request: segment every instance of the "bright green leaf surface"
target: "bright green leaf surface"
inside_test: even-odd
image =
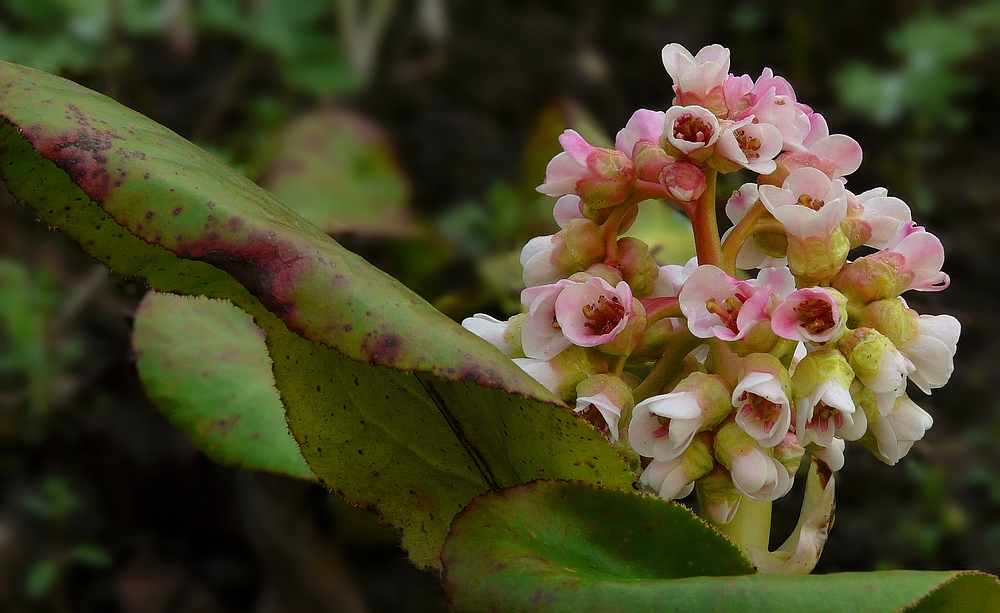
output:
[[[148,395],[175,428],[181,431],[208,457],[221,464],[285,474],[315,481],[286,425],[283,406],[276,390],[262,330],[255,325],[249,315],[225,301],[150,292],[141,303],[136,314],[133,338],[138,370]]]
[[[458,517],[444,549],[445,585],[457,613],[497,611],[664,613],[757,613],[891,613],[905,609],[922,612],[983,613],[1000,610],[1000,586],[995,577],[976,573],[900,571],[822,575],[758,575],[733,545],[683,507],[659,499],[594,488],[578,483],[537,483],[478,498]]]
[[[490,345],[467,332],[391,278],[344,249],[257,186],[170,131],[103,96],[50,75],[3,62],[0,69],[0,174],[14,196],[33,207],[45,223],[62,231],[119,274],[141,278],[160,291],[228,299],[247,312],[267,334],[266,341],[287,420],[309,466],[322,482],[359,504],[374,507],[386,521],[402,529],[403,543],[416,565],[434,567],[452,519],[474,496],[536,478],[578,479],[614,487],[630,487],[633,477],[625,464],[594,428],[574,417],[543,388]]]

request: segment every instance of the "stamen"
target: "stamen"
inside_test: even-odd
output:
[[[807,194],[801,194],[797,200],[797,204],[804,206],[816,211],[820,210],[825,205],[825,201],[813,198]]]
[[[680,140],[696,143],[704,143],[710,140],[714,134],[713,128],[703,120],[695,117],[690,112],[679,117],[675,123],[674,128],[674,137]]]
[[[748,160],[759,158],[758,152],[761,146],[761,142],[758,138],[752,137],[747,135],[745,130],[741,129],[736,129],[734,134],[739,146],[746,156]]]
[[[709,313],[717,315],[720,319],[722,324],[735,334],[739,333],[737,321],[740,310],[747,298],[740,294],[736,294],[735,296],[727,298],[721,305],[715,298],[709,298],[706,302],[706,308]]]
[[[582,311],[587,320],[583,325],[598,336],[607,334],[614,330],[625,315],[625,308],[617,296],[612,296],[611,301],[602,295],[597,302],[583,306]]]
[[[815,298],[802,301],[792,309],[797,315],[799,327],[800,326],[812,335],[818,335],[834,327],[835,323],[833,312],[833,305],[829,302],[822,299]]]

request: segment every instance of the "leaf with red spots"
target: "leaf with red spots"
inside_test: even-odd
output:
[[[487,343],[465,331],[406,288],[345,249],[254,184],[167,129],[101,95],[51,75],[0,62],[0,175],[13,195],[33,207],[45,223],[62,231],[119,274],[141,279],[160,291],[227,299],[251,315],[263,331],[288,424],[310,468],[322,482],[362,506],[371,507],[402,532],[403,543],[416,565],[439,568],[438,556],[452,519],[474,496],[537,478],[575,479],[629,489],[634,479],[625,463],[596,430],[559,404],[548,392]]]
[[[275,386],[263,334],[246,313],[224,301],[149,292],[137,310],[132,340],[139,374],[148,395],[175,428],[184,433],[198,449],[220,464],[284,474],[307,480],[315,480],[286,426],[283,407]]]
[[[748,613],[797,613],[805,611],[826,613],[965,612],[985,613],[1000,610],[1000,581],[984,573],[895,571],[822,575],[758,574],[735,546],[680,505],[652,497],[641,497],[618,491],[597,489],[580,483],[537,483],[520,486],[477,498],[458,516],[444,548],[444,587],[456,613],[517,612],[544,613],[625,613],[737,611]]]

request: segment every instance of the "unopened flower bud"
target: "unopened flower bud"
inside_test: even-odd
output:
[[[593,264],[604,260],[606,253],[606,244],[601,240],[600,226],[588,219],[576,219],[571,221],[558,233],[553,238],[554,245],[551,256],[551,261],[553,265],[562,270],[569,272],[583,271]]]
[[[897,350],[890,340],[876,330],[869,328],[859,328],[844,338],[840,343],[840,348],[858,379],[875,394],[881,411],[885,412],[889,410],[897,397],[905,390],[906,376],[915,369],[911,362]]]
[[[872,239],[873,231],[871,224],[859,217],[848,217],[841,223],[840,228],[847,238],[850,244],[850,248],[853,249],[866,244]]]
[[[875,301],[864,307],[857,316],[860,326],[874,328],[887,337],[892,343],[898,347],[905,345],[918,336],[920,327],[920,315],[907,307],[900,297]]]
[[[555,395],[568,402],[575,398],[577,386],[588,377],[608,371],[608,363],[604,355],[595,350],[574,345],[566,348],[549,361],[526,358],[517,358],[513,360],[516,364]]]
[[[794,433],[788,432],[783,440],[773,448],[773,452],[774,458],[783,465],[788,472],[790,476],[794,476],[797,471],[805,452],[804,447],[799,443],[798,439]]]
[[[715,441],[715,454],[720,463],[729,470],[735,487],[746,496],[758,500],[774,500],[786,494],[791,489],[792,479],[785,467],[734,422],[728,422],[717,431]]]
[[[707,188],[706,178],[701,168],[688,162],[675,162],[664,167],[659,176],[658,180],[678,202],[694,202],[704,194]]]
[[[636,169],[631,159],[625,154],[613,149],[599,149],[587,157],[587,166],[591,174],[579,180],[576,185],[576,193],[587,206],[600,209],[615,206],[623,202],[631,193],[636,177]]]
[[[576,273],[568,278],[573,280],[582,282],[591,277],[598,277],[604,279],[609,285],[614,286],[624,280],[621,271],[616,267],[601,262],[590,266],[584,273]]]
[[[756,247],[767,256],[778,259],[786,257],[788,246],[788,241],[787,237],[784,233],[772,232],[757,232],[751,239]]]
[[[661,173],[665,167],[675,162],[674,158],[656,144],[648,141],[641,141],[636,144],[633,151],[634,161],[638,178],[645,181],[655,182],[658,181]]]
[[[636,297],[644,297],[652,292],[654,284],[660,273],[660,269],[658,265],[649,253],[649,246],[643,241],[634,237],[624,237],[618,240],[618,266],[624,279],[628,283]]]
[[[897,252],[883,251],[867,256],[861,257],[844,267],[833,282],[833,286],[845,295],[853,303],[864,305],[878,300],[895,298],[906,289],[912,279],[912,274],[906,274],[906,258]]]
[[[845,263],[850,248],[850,244],[847,238],[839,228],[835,228],[829,237],[809,237],[802,239],[789,238],[786,253],[790,270],[796,277],[815,283],[831,278],[839,272]]]
[[[716,466],[714,470],[696,482],[696,491],[699,508],[703,509],[716,524],[729,524],[737,512],[742,496],[735,487],[729,472],[720,466]]]

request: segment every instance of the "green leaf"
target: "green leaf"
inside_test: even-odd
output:
[[[638,613],[654,612],[829,613],[889,613],[903,610],[973,612],[1000,611],[1000,584],[995,577],[978,573],[896,571],[823,575],[759,575],[734,546],[682,506],[656,498],[594,488],[584,484],[540,482],[477,498],[456,520],[442,555],[445,567],[445,587],[456,613],[495,611]]]
[[[24,584],[25,594],[31,599],[37,599],[46,595],[52,588],[58,575],[58,566],[54,560],[48,559],[37,562],[30,567],[25,575]]]
[[[0,65],[0,174],[14,196],[34,207],[43,222],[62,231],[119,274],[140,278],[160,291],[228,299],[248,313],[263,330],[288,423],[309,466],[321,481],[361,506],[375,507],[385,520],[402,529],[403,544],[417,566],[440,567],[438,556],[454,516],[475,496],[537,478],[577,479],[613,487],[630,488],[634,478],[625,463],[596,430],[573,415],[541,386],[490,345],[466,331],[391,278],[349,252],[251,182],[170,131],[103,96],[56,77],[12,64]]]
[[[226,301],[196,298],[149,292],[137,310],[132,341],[136,354],[138,371],[148,395],[175,428],[181,431],[207,456],[220,464],[279,473],[315,481],[286,425],[283,407],[275,386],[263,333],[247,314]]]
[[[283,130],[272,154],[274,158],[257,182],[310,222],[330,234],[350,232],[366,235],[399,235],[407,232],[409,188],[387,138],[378,127],[360,116],[344,110],[326,108],[298,117]]]
[[[92,543],[79,543],[70,550],[69,555],[70,558],[81,565],[96,568],[104,568],[110,566],[113,561],[111,554],[104,548]]]

